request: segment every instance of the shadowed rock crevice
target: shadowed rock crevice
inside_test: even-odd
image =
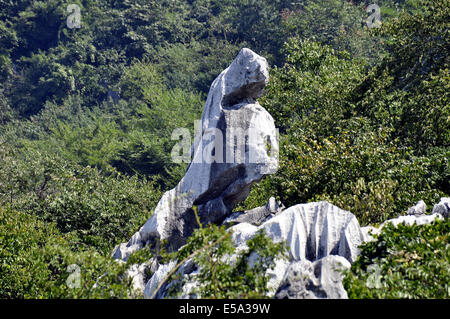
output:
[[[235,91],[225,96],[222,101],[222,105],[224,109],[234,109],[236,105],[243,104],[255,104],[257,98],[263,95],[264,89],[266,85],[265,81],[260,81],[262,82],[251,83],[242,87]]]
[[[200,195],[198,199],[194,203],[194,205],[202,205],[206,203],[212,199],[210,198],[216,198],[223,194],[229,186],[238,180],[243,180],[247,176],[246,169],[244,164],[236,166],[232,164],[225,164],[227,163],[220,164],[214,163],[212,166],[212,174],[211,178],[212,182],[208,190],[204,194]],[[226,170],[219,175],[215,176],[220,171],[217,165],[229,165],[231,168]]]

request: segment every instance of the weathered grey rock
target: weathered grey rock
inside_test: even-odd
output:
[[[167,279],[168,274],[170,273],[177,264],[173,261],[168,264],[160,265],[157,272],[153,276],[146,284],[145,290],[143,290],[143,295],[145,299],[149,299],[153,297],[156,299],[197,299],[196,290],[199,284],[197,280],[197,276],[199,269],[192,259],[190,259],[180,266],[172,277],[161,285],[161,288],[156,292],[157,288],[163,280]]]
[[[271,213],[276,215],[282,212],[285,208],[285,206],[280,202],[282,201],[277,201],[275,197],[271,197],[265,207]]]
[[[434,206],[432,213],[435,214],[439,214],[446,218],[448,218],[450,213],[450,198],[441,198],[440,202]]]
[[[414,206],[408,209],[407,214],[410,215],[420,216],[426,214],[426,203],[422,200],[421,200]]]
[[[314,274],[313,262],[306,260],[301,261],[293,262],[288,268],[283,279],[283,281],[275,295],[275,299],[316,299],[316,296],[323,298],[327,297],[325,291],[320,287],[320,283]]]
[[[251,210],[243,212],[237,212],[226,218],[223,224],[226,225],[230,225],[242,223],[247,223],[258,226],[281,212],[285,208],[280,201],[276,201],[275,197],[271,197],[268,202],[265,206],[255,208]]]
[[[401,216],[397,218],[388,220],[382,223],[378,228],[370,226],[360,228],[364,235],[364,242],[366,242],[374,240],[374,235],[379,235],[381,231],[387,224],[391,224],[396,227],[401,224],[411,226],[415,224],[418,225],[423,225],[430,224],[437,220],[442,220],[443,216],[438,213],[434,213],[430,215],[411,215]]]
[[[276,259],[275,262],[275,267],[272,269],[267,270],[266,274],[268,279],[269,279],[267,284],[268,292],[268,297],[273,298],[282,283],[283,280],[287,270],[291,263],[291,261],[286,259]]]
[[[232,231],[232,238],[235,245],[235,246],[240,247],[243,249],[246,247],[246,242],[255,236],[257,232],[262,226],[258,227],[248,223],[240,223],[230,228],[230,231]]]
[[[380,229],[372,226],[365,226],[367,227],[362,227],[361,230],[363,234],[363,241],[366,242],[373,241],[374,239],[374,235],[378,235],[380,231]]]
[[[303,260],[292,263],[287,270],[281,285],[274,298],[281,299],[348,299],[347,293],[342,284],[343,276],[343,271],[350,268],[351,264],[344,257],[330,255],[314,262]]]
[[[359,254],[359,246],[363,243],[373,239],[372,235],[379,234],[382,228],[389,223],[396,225],[402,224],[411,225],[416,224],[421,225],[431,223],[438,219],[443,219],[442,215],[438,213],[430,215],[407,215],[386,221],[377,228],[370,226],[360,228],[356,219],[352,214],[326,202],[320,202],[293,206],[288,209],[281,211],[271,218],[258,226],[245,222],[240,223],[230,228],[233,233],[233,241],[237,248],[236,255],[226,257],[223,262],[234,262],[239,252],[248,248],[246,242],[262,229],[276,242],[285,240],[290,252],[290,260],[276,260],[276,268],[267,272],[269,280],[268,284],[269,292],[268,297],[283,298],[309,299],[322,298],[340,299],[348,298],[342,284],[342,270],[347,269]],[[195,291],[199,284],[196,280],[197,268],[191,260],[180,267],[177,273],[181,275],[182,280],[166,283],[158,293],[155,298],[173,298],[167,294],[171,287],[176,287],[181,293],[176,298],[197,298]],[[148,298],[152,295],[156,288],[175,265],[171,264],[160,266],[145,286],[144,296]],[[142,274],[143,269],[142,265],[131,271],[134,284],[141,289],[145,280]],[[264,208],[266,211],[277,212],[276,206],[271,199]],[[235,218],[240,218],[246,215],[239,215]],[[251,268],[252,256],[249,261]]]
[[[338,255],[344,257],[351,262],[355,260],[359,253],[359,245],[364,242],[365,237],[361,230],[358,222],[354,215],[335,206],[327,202],[316,202],[314,203],[302,204],[291,207],[287,209],[258,227],[252,225],[247,223],[239,224],[231,228],[233,231],[233,239],[236,245],[245,245],[246,241],[254,236],[258,230],[263,229],[276,242],[285,241],[288,246],[290,254],[293,260],[307,260],[314,261],[330,255]]]
[[[275,173],[278,167],[278,149],[277,134],[273,119],[267,111],[259,105],[256,99],[261,96],[268,81],[268,65],[266,60],[249,49],[242,49],[232,64],[217,77],[212,85],[203,111],[200,129],[196,136],[192,149],[193,158],[184,177],[177,186],[163,195],[152,216],[138,232],[134,234],[128,243],[119,245],[113,252],[113,258],[127,260],[130,254],[145,246],[160,241],[166,241],[170,251],[176,250],[183,245],[198,225],[194,214],[193,205],[197,206],[201,223],[221,223],[232,211],[238,202],[245,200],[253,184],[261,180],[265,175]]]
[[[156,294],[156,298],[198,299],[198,297],[196,289],[202,284],[198,282],[197,276],[199,272],[199,268],[190,260],[180,267],[175,274],[180,277],[162,286],[161,290]],[[269,269],[266,274],[268,279],[267,287],[268,289],[268,297],[273,297],[275,293],[280,285],[285,273],[291,262],[285,259],[277,259],[275,262],[275,266],[273,269]],[[248,247],[239,246],[236,251],[235,254],[223,257],[222,263],[226,263],[232,266],[236,262],[239,254],[243,249],[247,249]],[[249,260],[249,267],[253,267],[257,257],[254,253]],[[149,288],[145,298],[149,298],[154,290]],[[159,283],[161,280],[161,275],[157,273],[157,279],[154,280]],[[169,292],[173,287],[175,294],[170,294]],[[169,267],[167,264],[165,267]],[[149,284],[149,286],[155,283]]]

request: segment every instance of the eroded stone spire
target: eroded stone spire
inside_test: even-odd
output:
[[[131,253],[157,240],[166,241],[170,251],[179,249],[198,226],[192,206],[197,205],[201,223],[220,223],[228,216],[239,202],[246,199],[253,184],[261,180],[265,175],[275,173],[278,167],[278,139],[273,117],[255,100],[261,96],[269,80],[267,60],[248,49],[243,48],[231,65],[218,76],[211,86],[203,112],[200,126],[192,148],[192,160],[185,175],[176,187],[163,195],[150,219],[128,242],[117,247],[113,254],[114,258],[126,260]]]

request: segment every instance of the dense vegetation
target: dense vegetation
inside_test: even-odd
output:
[[[242,208],[252,208],[264,204],[270,196],[276,196],[287,206],[308,201],[327,200],[355,214],[362,225],[378,223],[403,213],[420,199],[431,205],[450,192],[449,22],[450,0],[380,0],[382,28],[368,29],[366,7],[372,1],[310,0],[295,2],[280,0],[73,0],[17,1],[0,0],[0,297],[12,298],[71,297],[132,297],[130,283],[120,279],[124,269],[110,262],[109,255],[115,245],[128,239],[150,215],[162,192],[174,186],[183,175],[186,165],[171,162],[172,131],[180,126],[193,130],[195,119],[199,119],[209,85],[217,74],[228,65],[242,47],[248,47],[268,58],[271,67],[271,82],[260,102],[272,114],[281,133],[280,171],[255,187]],[[359,279],[353,279],[352,297],[446,297],[445,290],[397,286],[397,279],[387,280],[393,291],[384,295],[360,288]],[[83,288],[72,290],[64,283],[70,274],[66,267],[72,264],[82,265]],[[68,28],[68,4],[80,6],[81,28]],[[252,282],[235,280],[236,287],[259,291],[264,278],[256,276]],[[391,244],[399,251],[409,245],[407,234]],[[367,247],[366,257],[374,260],[387,252]],[[204,296],[211,296],[216,288],[205,275]],[[91,289],[98,277],[105,272],[104,289]],[[448,247],[444,246],[442,256],[436,262],[448,267]],[[447,226],[440,224],[428,231],[434,236]],[[410,234],[428,238],[420,229],[413,227]],[[429,272],[428,259],[423,256],[424,266],[416,271]],[[226,296],[243,296],[246,292],[229,290]],[[364,266],[358,263],[353,270],[362,277]],[[220,229],[201,236],[218,236]],[[237,269],[221,269],[229,276]]]
[[[376,241],[365,244],[362,248],[362,252],[358,259],[352,266],[352,272],[348,274],[345,280],[345,286],[350,298],[450,298],[450,272],[448,268],[450,261],[449,233],[450,229],[450,220],[437,221],[430,225],[412,226],[399,225],[395,227],[389,223],[382,231]]]
[[[122,275],[128,265],[119,265],[107,256],[103,256],[94,250],[81,247],[76,244],[76,239],[68,235],[63,236],[53,224],[44,222],[33,216],[27,214],[0,209],[0,236],[1,242],[0,256],[1,260],[0,269],[1,276],[0,285],[0,298],[31,298],[35,299],[50,298],[125,298],[133,296],[131,282]],[[95,283],[98,288],[92,289]],[[76,277],[77,273],[81,274],[81,277]]]

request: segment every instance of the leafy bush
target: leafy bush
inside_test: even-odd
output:
[[[164,189],[174,187],[182,177],[187,165],[172,163],[171,151],[176,142],[171,137],[173,130],[177,128],[188,128],[193,133],[195,119],[200,119],[203,102],[200,94],[186,92],[180,89],[167,89],[155,66],[145,62],[134,63],[121,77],[121,100],[116,104],[104,102],[90,109],[85,109],[81,96],[73,96],[65,100],[63,105],[47,102],[44,110],[30,121],[23,121],[23,127],[17,129],[16,124],[11,124],[12,132],[5,134],[5,141],[19,148],[35,149],[59,156],[70,162],[85,166],[92,166],[108,172],[112,166],[122,173],[129,175],[140,175],[154,180]],[[18,143],[16,136],[24,137]]]
[[[350,298],[450,298],[450,246],[449,242],[450,220],[446,219],[442,221],[437,221],[429,225],[419,225],[408,226],[401,224],[396,227],[391,224],[385,226],[375,241],[367,243],[362,246],[361,254],[352,266],[351,270],[345,277],[344,284]]]
[[[317,136],[331,135],[341,119],[347,118],[352,115],[351,105],[347,105],[346,100],[348,96],[360,82],[363,75],[363,63],[354,59],[350,59],[348,53],[335,50],[328,46],[324,46],[317,42],[292,38],[284,44],[283,52],[286,57],[286,63],[280,68],[273,68],[271,78],[265,96],[261,99],[261,103],[274,118],[277,126],[283,134],[287,128],[300,121],[304,121],[303,125],[313,126]]]
[[[362,224],[375,223],[402,213],[421,198],[431,205],[442,196],[449,195],[450,184],[448,40],[450,0],[381,1],[383,27],[369,32],[365,26],[364,1],[313,0],[294,3],[286,0],[232,0],[40,1],[0,1],[0,205],[19,212],[4,218],[3,229],[13,229],[2,251],[1,295],[12,297],[93,297],[103,290],[108,297],[111,289],[92,290],[92,284],[105,261],[98,253],[107,256],[114,245],[127,239],[148,217],[162,190],[173,187],[183,175],[186,165],[171,163],[170,152],[175,142],[170,139],[173,128],[186,127],[192,131],[194,120],[199,118],[204,97],[213,78],[230,63],[239,49],[249,47],[268,58],[273,67],[267,95],[259,101],[272,114],[281,133],[280,172],[256,186],[242,209],[263,205],[274,194],[288,206],[302,202],[327,200],[354,213]],[[224,237],[222,248],[215,246],[198,254],[197,262],[215,270],[201,275],[205,283],[199,290],[205,296],[263,296],[265,279],[261,271],[270,267],[276,248],[258,236],[259,242],[250,243],[263,261],[254,275],[245,262],[249,256],[243,251],[235,265],[212,264],[233,249]],[[87,287],[78,291],[64,289],[65,267],[76,260],[86,263]],[[221,228],[206,229],[196,234],[189,247],[199,249],[225,232]],[[73,2],[81,7],[82,29],[66,28],[66,5]],[[32,249],[25,249],[24,228],[13,226],[15,216],[32,229]],[[118,282],[114,280],[112,296],[126,296]],[[108,100],[109,90],[121,94],[118,103]],[[143,253],[129,258],[136,262],[149,256]],[[25,252],[33,252],[27,261]]]
[[[354,118],[342,131],[335,135],[318,140],[303,133],[292,132],[283,143],[280,159],[280,168],[279,173],[265,181],[260,187],[267,187],[263,192],[277,195],[288,207],[302,202],[326,200],[355,214],[361,224],[377,223],[396,216],[404,212],[414,203],[421,199],[431,204],[437,202],[443,193],[437,188],[437,183],[429,176],[430,169],[435,169],[439,175],[445,173],[437,167],[432,166],[434,161],[446,166],[446,161],[441,158],[419,158],[412,156],[411,151],[398,149],[394,143],[388,140],[387,133],[382,131],[373,132],[363,119]]]
[[[372,64],[376,64],[378,59],[382,59],[384,48],[381,44],[382,39],[369,34],[369,29],[364,25],[368,15],[362,5],[356,5],[355,1],[327,0],[316,0],[293,3],[292,8],[287,8],[282,12],[283,18],[282,22],[283,28],[286,38],[298,36],[300,35],[302,39],[313,40],[325,45],[330,46],[337,51],[348,51],[353,58],[362,58]],[[388,1],[385,3],[377,2],[381,6],[383,21],[390,19],[385,10],[393,4]]]
[[[121,265],[109,258],[109,256],[104,257],[94,250],[84,249],[76,245],[72,236],[66,237],[59,232],[54,224],[41,221],[36,217],[10,210],[0,209],[0,298],[31,298],[35,299],[50,298],[127,298],[135,296],[130,281],[123,276],[126,265]],[[77,276],[77,268],[80,276],[78,281]]]

